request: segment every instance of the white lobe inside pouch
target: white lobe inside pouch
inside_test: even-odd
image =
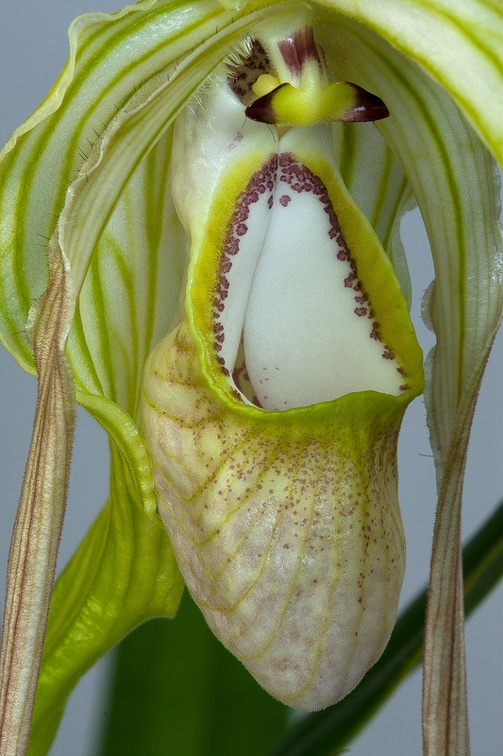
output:
[[[369,301],[360,287],[354,263],[340,233],[335,215],[322,182],[288,152],[279,156],[279,167],[268,227],[251,285],[243,326],[243,338],[246,369],[260,407],[271,410],[284,410],[332,400],[351,392],[370,390],[398,395],[403,381],[399,364],[380,339]]]

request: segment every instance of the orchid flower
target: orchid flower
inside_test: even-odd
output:
[[[425,638],[423,721],[426,753],[468,753],[464,659],[460,526],[463,471],[477,391],[503,309],[502,261],[496,161],[502,162],[500,10],[483,0],[270,2],[141,0],[116,13],[81,16],[70,27],[70,59],[45,101],[15,133],[0,155],[0,336],[22,367],[38,375],[39,392],[34,429],[11,550],[2,654],[1,753],[24,753],[29,745],[32,704],[37,690],[31,738],[34,753],[47,751],[69,692],[83,672],[136,625],[153,616],[175,616],[185,582],[215,634],[272,695],[299,709],[320,710],[348,694],[382,653],[395,620],[404,567],[404,542],[397,497],[396,443],[406,405],[423,390],[422,357],[407,310],[411,290],[398,222],[416,198],[430,239],[436,277],[424,300],[424,314],[438,341],[426,361],[425,399],[439,492]],[[111,496],[51,592],[68,482],[76,401],[106,429],[111,441]]]

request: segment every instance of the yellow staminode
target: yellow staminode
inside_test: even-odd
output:
[[[317,122],[331,122],[341,120],[347,120],[347,114],[358,107],[361,97],[359,88],[348,82],[339,81],[323,86],[317,61],[309,61],[304,64],[299,89],[288,83],[280,83],[278,79],[268,74],[260,76],[253,88],[254,92],[260,97],[267,97],[267,104],[271,117],[271,122],[292,126],[307,126]]]
[[[276,77],[270,74],[262,74],[252,86],[253,92],[258,96],[256,97],[261,97],[268,94],[281,85],[281,81]]]

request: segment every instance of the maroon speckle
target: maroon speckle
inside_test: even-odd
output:
[[[225,338],[224,325],[218,321],[225,309],[225,302],[228,297],[229,289],[229,281],[226,275],[231,271],[234,257],[239,253],[241,239],[246,233],[248,229],[246,222],[249,216],[251,205],[257,202],[268,191],[270,195],[267,200],[268,207],[272,207],[272,192],[275,187],[278,159],[274,154],[270,159],[251,179],[244,192],[239,196],[236,209],[232,217],[224,247],[221,256],[219,273],[213,306],[213,314],[214,348],[217,353],[221,351]],[[225,374],[230,375],[223,358],[217,354],[217,360]]]
[[[291,153],[283,153],[279,155],[273,155],[251,179],[244,192],[238,197],[237,206],[231,220],[223,251],[221,255],[219,275],[215,294],[213,316],[214,343],[216,352],[220,351],[225,339],[224,324],[217,322],[225,308],[225,302],[228,296],[229,282],[227,275],[232,269],[232,259],[240,250],[240,241],[248,229],[246,222],[249,217],[251,205],[259,201],[260,197],[267,193],[267,205],[270,210],[273,206],[273,192],[278,181],[297,193],[313,193],[319,200],[329,220],[328,237],[335,242],[334,253],[337,260],[349,266],[349,272],[344,279],[344,287],[353,290],[355,305],[354,312],[356,316],[374,318],[367,294],[362,289],[358,276],[357,267],[343,236],[327,190],[321,179],[310,171],[308,167],[298,162]],[[378,323],[374,319],[370,335],[371,339],[382,342]],[[383,343],[382,359],[395,360],[392,351]],[[279,202],[282,207],[287,207],[291,200],[291,194],[280,194]],[[229,374],[222,356],[216,357],[225,375]]]
[[[238,253],[239,249],[239,244],[238,240],[234,239],[232,239],[226,247],[226,254],[229,255],[235,255]]]
[[[310,192],[317,196],[328,216],[330,225],[328,233],[330,239],[335,240],[337,245],[336,258],[341,262],[348,263],[351,271],[344,279],[344,286],[355,291],[355,304],[360,305],[353,310],[358,317],[367,317],[373,320],[374,316],[368,297],[362,289],[358,276],[357,268],[343,236],[327,190],[320,178],[312,173],[307,166],[298,163],[292,153],[285,153],[279,156],[280,173],[278,178],[285,183],[294,191],[299,193]],[[378,323],[373,321],[370,336],[373,340],[382,341]],[[385,359],[394,359],[394,355],[386,345],[381,356]]]
[[[262,73],[273,72],[272,66],[264,49],[258,41],[254,40],[252,44],[252,48],[249,55],[237,63],[228,79],[229,85],[234,92],[240,99],[245,100],[252,92],[252,87]],[[236,141],[243,138],[241,130],[235,137]]]

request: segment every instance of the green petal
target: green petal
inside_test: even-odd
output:
[[[44,754],[52,740],[69,694],[80,677],[133,627],[153,616],[174,616],[184,587],[174,560],[170,544],[158,517],[145,513],[133,481],[124,461],[112,445],[111,497],[54,587],[32,727],[30,754]]]
[[[503,299],[500,268],[501,240],[498,189],[494,162],[466,121],[440,88],[415,66],[382,42],[378,36],[358,25],[339,22],[330,50],[335,58],[336,49],[345,65],[338,64],[338,75],[353,74],[362,85],[378,92],[390,109],[391,117],[377,126],[400,158],[423,216],[431,245],[435,268],[435,283],[427,298],[426,314],[431,325],[433,319],[438,342],[435,358],[439,375],[432,389],[440,409],[435,413],[439,418],[429,425],[434,435],[433,450],[439,464],[446,453],[457,407],[465,390],[469,385],[500,317]]]
[[[184,260],[183,239],[169,191],[172,134],[170,130],[146,156],[125,189],[107,225],[90,265],[76,306],[75,319],[69,336],[68,350],[81,401],[86,403],[86,394],[90,394],[94,402],[105,397],[103,412],[116,412],[119,406],[135,419],[138,409],[140,380],[145,359],[169,326],[179,299],[183,276]]]
[[[92,14],[78,18],[70,28],[70,55],[68,63],[45,101],[17,131],[1,153],[0,174],[0,215],[3,219],[0,234],[0,335],[6,345],[26,368],[33,369],[33,359],[24,334],[30,303],[45,290],[47,283],[46,253],[40,241],[51,236],[68,196],[68,188],[90,156],[96,152],[103,135],[140,85],[145,81],[170,68],[176,60],[208,35],[208,26],[218,23],[219,9],[212,3],[200,3],[192,15],[192,33],[188,34],[183,24],[191,22],[190,4],[157,3],[147,0],[111,15]],[[172,44],[166,44],[166,31],[173,28]],[[89,252],[83,251],[85,268],[89,260]],[[111,212],[110,202],[104,209],[106,215]]]
[[[448,0],[413,0],[405,3],[400,0],[381,0],[358,5],[351,0],[326,0],[326,4],[373,29],[407,58],[414,61],[450,95],[498,159],[503,161],[503,142],[501,128],[501,99],[503,92],[503,82],[501,64],[501,33],[502,15],[501,6],[481,0],[463,0],[453,3]]]

